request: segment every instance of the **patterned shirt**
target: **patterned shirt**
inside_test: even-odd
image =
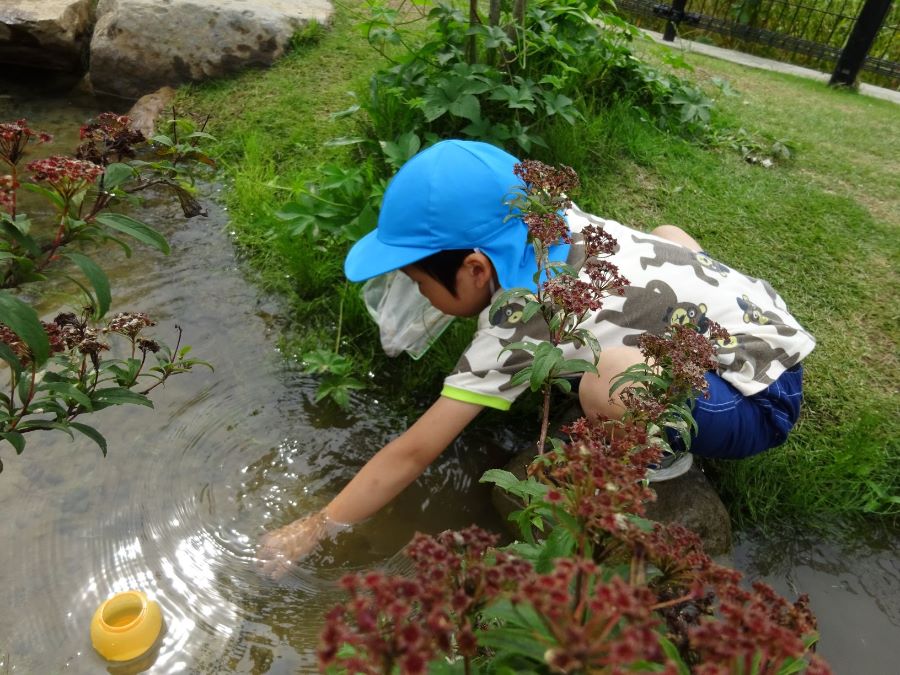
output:
[[[589,315],[581,326],[590,329],[603,348],[615,346],[637,346],[640,335],[646,332],[659,335],[675,323],[691,323],[701,332],[707,332],[709,319],[728,329],[732,339],[718,342],[718,374],[746,396],[760,392],[808,355],[815,346],[815,340],[789,313],[784,301],[767,282],[743,274],[707,256],[674,243],[583,212],[574,207],[566,215],[573,238],[567,263],[580,270],[584,263],[584,247],[579,232],[587,223],[602,227],[618,241],[618,249],[608,260],[618,266],[622,275],[630,282],[622,296],[607,297],[601,309]],[[549,339],[548,329],[540,313],[526,322],[521,321],[524,302],[514,299],[492,314],[489,306],[479,314],[476,333],[451,374],[445,380],[442,396],[504,410],[528,387],[527,383],[511,387],[510,378],[531,360],[531,353],[521,350],[500,352],[504,346],[517,341],[537,341]],[[560,345],[566,358],[594,359],[589,347],[568,343]]]

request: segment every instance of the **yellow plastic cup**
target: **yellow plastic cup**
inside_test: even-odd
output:
[[[114,595],[99,606],[92,619],[90,632],[93,646],[98,653],[109,661],[129,661],[137,658],[149,651],[155,644],[162,630],[162,614],[158,602],[149,600],[142,591],[131,590]]]

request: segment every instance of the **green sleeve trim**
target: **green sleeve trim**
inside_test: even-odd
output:
[[[499,397],[476,393],[447,385],[445,385],[441,392],[441,396],[460,401],[497,409],[503,411],[508,411],[511,406],[511,402],[503,398]]]

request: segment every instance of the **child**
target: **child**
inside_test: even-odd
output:
[[[520,181],[512,171],[518,159],[491,145],[467,141],[443,141],[420,153],[403,166],[386,189],[377,229],[355,244],[345,260],[345,273],[350,281],[361,281],[399,269],[416,283],[420,292],[436,309],[454,316],[479,316],[477,333],[444,384],[440,397],[407,431],[381,449],[322,511],[265,535],[263,542],[264,569],[273,573],[310,551],[325,534],[368,518],[414,481],[486,406],[506,410],[527,385],[510,386],[510,377],[523,366],[522,351],[500,352],[504,345],[527,338],[540,339],[547,329],[540,314],[526,323],[514,300],[491,316],[491,301],[502,288],[533,287],[536,263],[523,220],[509,217],[508,198]],[[816,343],[789,313],[782,299],[767,282],[748,277],[710,258],[696,241],[676,226],[662,226],[647,234],[586,214],[574,207],[565,214],[573,242],[551,248],[550,261],[564,260],[578,269],[584,264],[584,245],[579,233],[586,224],[600,226],[617,240],[617,250],[609,259],[630,283],[622,296],[611,296],[585,323],[602,345],[597,374],[583,375],[578,394],[586,416],[620,417],[623,411],[617,392],[610,396],[610,382],[628,367],[643,360],[636,341],[643,332],[660,333],[673,323],[690,323],[703,333],[712,319],[733,336],[717,350],[718,372],[708,372],[709,397],[698,399],[693,412],[699,428],[690,452],[709,457],[742,458],[781,444],[798,418],[801,396],[801,362]],[[563,345],[567,358],[593,358],[589,348]]]

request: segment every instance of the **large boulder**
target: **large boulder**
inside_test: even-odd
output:
[[[650,487],[657,493],[657,501],[647,505],[647,517],[660,523],[677,522],[694,531],[701,537],[706,554],[717,556],[730,552],[732,542],[730,517],[724,505],[700,467],[700,462],[695,459],[694,465],[687,473],[667,481],[650,483]],[[492,493],[493,506],[505,520],[512,511],[522,508],[521,501],[495,486]],[[527,467],[536,454],[532,447],[516,455],[505,468],[521,479],[525,479]],[[511,534],[520,536],[516,525],[507,520]]]
[[[85,68],[87,47],[93,22],[93,0],[1,0],[0,5],[0,63],[64,71],[81,71]]]
[[[311,21],[324,24],[331,20],[332,9],[329,0],[100,0],[97,9],[97,20],[90,48],[90,77],[96,92],[134,98],[164,86],[221,76],[246,66],[267,66],[284,53],[293,35]]]

